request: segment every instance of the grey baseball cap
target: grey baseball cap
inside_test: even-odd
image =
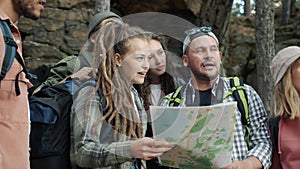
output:
[[[92,17],[92,18],[89,23],[88,28],[88,37],[90,37],[90,35],[98,24],[102,22],[104,20],[108,18],[115,17],[121,20],[119,21],[122,21],[122,18],[118,15],[116,13],[109,11],[105,11],[98,13]]]
[[[290,46],[285,48],[284,48],[278,52],[272,60],[271,63],[270,68],[271,74],[273,78],[275,86],[281,79],[282,79],[288,68],[290,66],[299,58],[300,58],[300,47],[296,46]]]
[[[203,26],[198,28],[193,28],[185,31],[186,36],[183,43],[183,54],[185,54],[188,46],[189,46],[192,41],[193,40],[198,37],[205,35],[211,36],[217,43],[218,46],[219,44],[219,43],[218,39],[214,33],[212,32],[212,28],[207,26]]]

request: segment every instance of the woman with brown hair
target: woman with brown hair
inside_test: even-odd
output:
[[[161,98],[166,95],[172,92],[181,85],[185,84],[184,80],[178,77],[173,77],[170,73],[170,71],[174,71],[174,67],[172,65],[171,59],[167,56],[166,52],[167,50],[164,44],[162,35],[154,33],[151,33],[150,36],[151,40],[150,41],[150,45],[152,56],[151,62],[150,63],[150,67],[146,77],[144,83],[136,86],[144,101],[144,106],[147,112],[150,105],[154,105],[154,106],[158,105]]]

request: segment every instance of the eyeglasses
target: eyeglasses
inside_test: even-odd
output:
[[[188,36],[193,35],[197,33],[201,32],[205,34],[207,34],[211,32],[212,32],[212,28],[207,26],[203,26],[198,28],[193,28],[185,31],[184,33]]]

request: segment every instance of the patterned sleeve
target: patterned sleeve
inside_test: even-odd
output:
[[[271,141],[268,133],[267,124],[267,116],[268,116],[261,99],[255,90],[250,86],[246,85],[246,88],[249,106],[250,130],[251,128],[250,135],[250,144],[252,148],[252,149],[248,151],[247,156],[247,157],[252,156],[254,156],[258,158],[261,162],[263,166],[263,168],[269,168],[271,164],[271,160],[272,148]]]
[[[77,165],[82,167],[89,168],[95,168],[116,165],[132,160],[130,148],[132,141],[112,142],[105,141],[105,143],[100,142],[101,135],[101,131],[106,131],[102,129],[106,122],[100,120],[103,116],[103,112],[100,111],[99,106],[100,97],[97,93],[93,98],[90,98],[91,93],[93,93],[93,87],[89,86],[84,88],[83,88],[75,99],[73,105],[73,114],[71,122],[73,132],[72,133],[74,141],[73,150],[74,148],[74,160]],[[86,99],[91,99],[87,104]]]

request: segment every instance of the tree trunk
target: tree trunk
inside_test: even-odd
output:
[[[290,16],[297,14],[296,13],[296,0],[291,0],[291,4],[290,7],[291,5],[290,10]]]
[[[271,108],[271,104],[273,95],[273,83],[270,72],[269,66],[272,58],[275,54],[274,19],[274,0],[256,0],[256,50],[257,72],[258,92],[260,95],[267,111],[270,112]]]
[[[205,25],[210,26],[212,27],[214,32],[219,39],[221,43],[221,48],[223,43],[224,45],[225,43],[225,34],[227,31],[231,13],[232,3],[233,5],[233,0],[207,0],[202,2],[201,7],[201,8],[197,17],[196,24],[200,26]]]
[[[281,25],[285,25],[289,24],[290,17],[291,11],[291,0],[282,0],[282,10]]]
[[[95,13],[98,13],[104,11],[110,11],[110,0],[96,0],[95,3]]]
[[[244,0],[244,16],[249,16],[251,12],[251,0]]]

